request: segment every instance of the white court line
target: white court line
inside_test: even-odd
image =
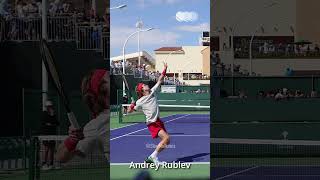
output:
[[[169,133],[170,137],[210,137],[210,135],[208,134],[199,134],[191,135],[193,134],[179,135],[170,135]],[[129,135],[127,136],[140,137],[148,137],[151,135]]]
[[[122,137],[128,136],[128,135],[136,133],[147,129],[148,128],[142,128],[144,129],[137,130],[130,133],[125,134],[114,138],[110,139],[110,141],[121,138]],[[190,115],[191,114],[189,114],[176,118],[173,119],[165,122],[163,123],[166,123],[177,120],[178,119],[180,119]]]
[[[185,163],[189,163],[193,165],[208,165],[211,163],[209,162],[183,162]],[[132,163],[110,163],[111,167],[112,165],[117,166],[129,165]],[[178,163],[177,161],[176,163]]]
[[[255,166],[250,168],[248,168],[237,172],[221,177],[215,179],[217,180],[221,180],[232,176],[246,172],[257,168],[260,166]]]
[[[134,123],[132,124],[126,125],[121,127],[110,129],[112,130],[110,131],[119,129],[123,128],[134,125],[138,124],[140,123]]]
[[[133,123],[135,124],[131,124],[124,126],[120,127],[111,129],[112,130],[110,131],[115,130],[127,127],[138,124],[141,124],[139,123]],[[176,114],[162,117],[161,116],[161,120],[163,118],[167,118],[175,115]]]

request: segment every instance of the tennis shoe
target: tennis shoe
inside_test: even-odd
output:
[[[153,157],[149,156],[145,161],[147,163],[153,163],[158,165],[159,163],[160,165],[164,163],[162,162],[160,162],[158,158],[159,157]]]

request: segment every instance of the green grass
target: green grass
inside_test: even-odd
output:
[[[5,172],[0,173],[0,179],[3,180],[28,180],[29,176],[27,172],[19,171],[13,172],[15,171],[10,171],[12,172],[3,173]]]
[[[151,175],[153,179],[157,180],[162,179],[177,179],[175,178],[184,179],[209,179],[210,173],[210,165],[208,164],[192,164],[190,169],[160,169],[157,171],[150,169],[147,170]],[[111,165],[110,170],[111,174],[110,175],[110,179],[120,180],[125,179],[133,179],[139,171],[143,170],[141,169],[131,169],[130,170],[129,165]]]
[[[101,168],[97,169],[71,169],[69,170],[65,169],[61,170],[57,170],[41,171],[40,176],[40,180],[92,180],[105,179],[109,176],[108,172],[106,168]]]
[[[109,170],[106,168],[100,168],[98,169],[66,169],[54,170],[40,171],[40,179],[38,180],[91,180],[108,179],[109,175]],[[3,180],[27,180],[29,179],[28,170],[25,172],[13,172],[5,174],[4,173],[0,174],[0,179]]]

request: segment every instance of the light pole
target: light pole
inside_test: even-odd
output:
[[[128,6],[125,4],[123,4],[121,5],[109,8],[111,10],[118,9],[122,9]]]
[[[249,46],[249,53],[250,67],[249,65],[250,72],[250,76],[252,76],[252,44],[255,36],[259,29],[259,27],[263,27],[263,25],[259,25],[261,26],[258,26],[252,35],[251,38]]]
[[[234,55],[235,57],[234,48],[234,41],[233,43],[234,39],[235,33],[237,26],[240,23],[236,23],[232,26],[231,41],[231,49],[232,55],[231,53],[232,59],[231,67],[232,75],[233,77],[234,75],[234,62],[235,58]],[[239,22],[242,19],[248,15],[253,15],[261,9],[255,9],[251,11],[244,16],[242,16],[235,22]],[[262,9],[266,9],[274,6],[278,4],[277,2],[272,2],[272,3],[267,5],[262,8]]]
[[[141,63],[140,50],[140,32],[143,26],[143,23],[141,19],[136,23],[136,27],[138,30],[137,29],[138,33],[138,65],[140,68]]]
[[[127,43],[130,38],[139,32],[145,32],[153,30],[155,28],[147,28],[149,29],[141,30],[136,31],[129,35],[125,41],[125,42],[122,49],[123,60],[122,65],[123,66],[122,69],[123,67],[122,72],[124,76],[125,74],[125,61],[126,63],[125,56],[125,48]],[[125,93],[125,84],[123,79],[123,96]]]
[[[45,111],[46,111],[46,109],[45,104],[47,100],[48,86],[48,76],[46,68],[43,59],[42,62],[42,110]],[[42,0],[42,39],[47,40],[47,9],[48,5],[47,0]]]

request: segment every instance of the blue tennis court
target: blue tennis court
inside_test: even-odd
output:
[[[210,165],[210,121],[209,114],[176,114],[161,118],[165,125],[167,131],[170,135],[170,145],[162,152],[158,156],[160,161],[171,162],[179,162],[192,163],[190,171],[180,170],[169,170],[163,169],[159,172],[153,172],[154,177],[165,178],[173,178],[177,177],[177,173],[181,175],[182,171],[185,172],[184,176],[195,177],[193,178],[202,177],[209,177]],[[159,141],[158,139],[152,139],[145,123],[134,123],[121,128],[111,130],[110,139],[111,178],[115,178],[132,177],[130,169],[128,167],[131,162],[138,163],[143,163],[144,161],[154,150]],[[128,176],[123,176],[123,169],[127,169]]]
[[[250,167],[216,167],[212,168],[211,174],[211,178],[217,180],[281,180],[306,180],[304,179],[313,180],[320,180],[320,166],[252,166]]]
[[[209,115],[203,114],[177,114],[162,118],[166,128],[171,137],[171,142],[167,149],[158,156],[161,161],[171,162],[175,161],[188,162],[210,162],[210,136]],[[159,141],[158,139],[152,139],[145,123],[138,123],[125,127],[111,130],[110,141],[111,163],[122,163],[139,162],[143,162],[145,158],[153,152]]]
[[[218,180],[254,180],[258,179],[273,180],[288,179],[292,180],[316,179],[320,179],[320,142],[313,140],[299,140],[277,139],[279,140],[271,139],[250,139],[216,138],[212,138],[211,141],[212,156],[211,178]]]

